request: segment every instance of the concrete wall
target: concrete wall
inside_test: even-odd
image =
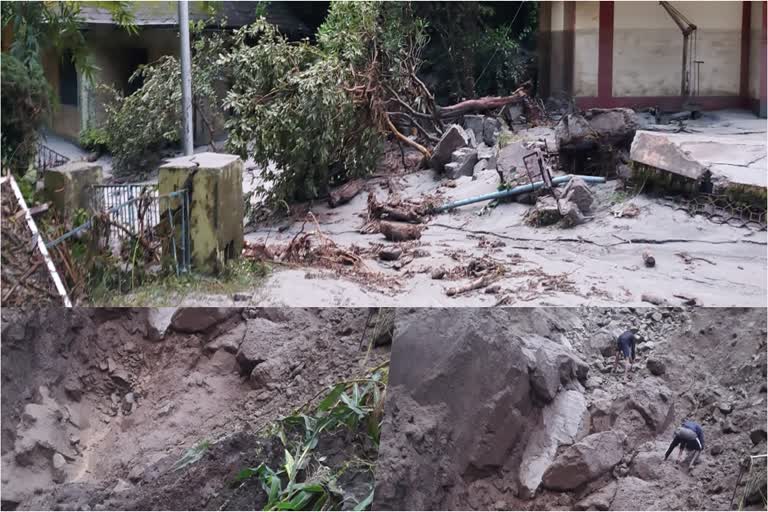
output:
[[[58,103],[60,80],[60,57],[53,51],[48,51],[43,56],[42,61],[44,73],[52,89],[54,97],[57,101],[53,115],[49,125],[51,131],[69,139],[74,140],[78,138],[80,130],[80,124],[79,107],[72,105],[66,105]]]
[[[667,13],[657,2],[615,2],[613,78],[613,96],[679,96],[681,83],[683,38],[680,30]],[[740,2],[673,2],[674,6],[697,26],[697,59],[705,62],[701,66],[699,94],[715,96],[738,95],[740,79],[741,19],[742,6]]]
[[[752,1],[750,6],[751,10],[750,21],[750,53],[749,58],[748,93],[750,98],[759,100],[760,94],[761,53],[762,21],[763,2],[759,1]]]
[[[598,82],[597,78],[598,66],[599,1],[578,2],[575,7],[574,60],[574,74],[573,95],[578,96],[596,96],[598,92]]]
[[[565,2],[559,1],[551,2],[550,27],[550,36],[551,52],[549,58],[549,82],[550,94],[556,96],[567,90],[565,69],[565,55],[563,51],[564,41],[566,37],[565,31]]]

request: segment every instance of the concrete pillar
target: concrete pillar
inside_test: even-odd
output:
[[[45,171],[43,177],[45,195],[51,203],[53,209],[57,211],[61,219],[66,220],[70,219],[76,209],[89,209],[90,192],[89,187],[96,184],[102,184],[102,166],[83,161],[69,163]]]
[[[185,188],[190,189],[190,209],[189,220],[192,271],[204,273],[216,273],[221,271],[227,261],[238,259],[243,249],[243,224],[244,208],[242,186],[243,163],[239,156],[206,152],[190,156],[185,156],[173,159],[159,168],[159,193],[162,195]],[[172,200],[172,210],[180,207],[180,202]],[[161,199],[161,210],[166,205]]]

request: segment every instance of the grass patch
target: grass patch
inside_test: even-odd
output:
[[[231,295],[238,292],[250,290],[259,286],[269,271],[269,267],[263,263],[246,260],[238,260],[231,263],[218,276],[211,276],[192,273],[177,275],[173,274],[153,277],[148,277],[144,283],[126,294],[116,294],[107,290],[102,293],[95,292],[91,296],[91,305],[129,307],[170,306],[178,305],[187,297],[191,295]]]

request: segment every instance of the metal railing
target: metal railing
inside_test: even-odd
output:
[[[189,271],[191,266],[189,223],[190,199],[186,188],[160,195],[156,183],[148,182],[122,185],[91,185],[90,210],[92,218],[45,245],[50,248],[82,233],[92,230],[100,221],[108,224],[107,243],[129,239],[139,240],[147,244],[160,242],[159,249],[163,256],[174,265],[176,274]]]
[[[41,172],[48,169],[62,165],[70,161],[68,157],[57,152],[41,143],[38,143],[36,161],[38,172]]]

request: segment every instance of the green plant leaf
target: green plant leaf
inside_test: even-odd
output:
[[[353,509],[355,511],[360,511],[368,509],[371,505],[374,494],[374,493],[373,489],[366,498],[365,498],[356,505]]]
[[[317,411],[326,411],[332,407],[339,399],[340,395],[344,392],[345,388],[345,384],[337,384],[333,389],[317,406]]]

